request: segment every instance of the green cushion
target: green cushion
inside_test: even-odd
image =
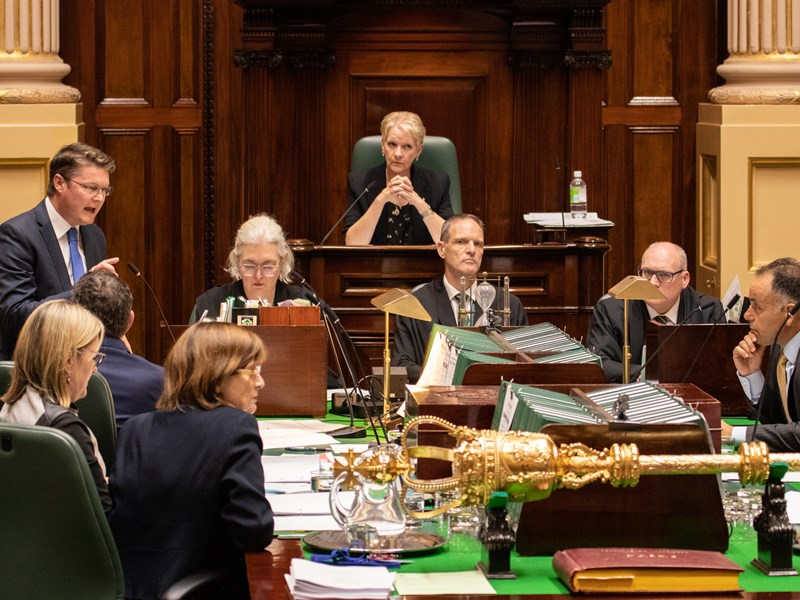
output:
[[[446,137],[434,136],[425,136],[424,145],[417,164],[428,169],[447,173],[450,178],[450,199],[454,214],[460,214],[462,210],[461,190],[457,155],[455,147],[452,141]],[[353,149],[351,164],[351,172],[368,169],[378,165],[385,160],[381,155],[381,136],[367,136],[358,140]]]

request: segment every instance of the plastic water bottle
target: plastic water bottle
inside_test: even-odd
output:
[[[587,189],[585,181],[583,180],[581,171],[574,171],[572,180],[569,185],[570,211],[572,218],[585,218],[587,213]]]

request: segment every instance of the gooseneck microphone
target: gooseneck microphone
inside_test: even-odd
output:
[[[686,383],[705,347],[717,325],[723,320],[729,311],[733,308],[740,298],[740,294],[735,294],[733,296],[726,306],[722,314],[713,322],[706,335],[702,343],[696,353],[692,362],[686,372],[681,382],[682,383]]]
[[[137,277],[142,280],[149,291],[159,311],[163,321],[174,343],[176,339],[166,318],[161,306],[155,293],[151,286],[143,276],[137,266],[132,261],[128,261],[127,265],[130,271]]]
[[[772,368],[772,362],[774,357],[774,353],[778,338],[789,319],[794,316],[800,309],[800,302],[796,302],[783,321],[775,335],[771,345],[768,363],[768,368]],[[755,440],[755,434],[761,417],[763,402],[763,397],[766,386],[766,377],[760,394],[753,426],[749,441],[752,442]]]
[[[320,241],[319,245],[322,246],[328,239],[350,211],[358,202],[377,182],[377,180],[373,180],[363,190],[350,204],[333,226]]]
[[[688,313],[684,318],[669,334],[658,348],[647,359],[642,365],[639,370],[639,375],[643,372],[648,364],[658,355],[661,350],[670,340],[673,337],[680,327],[687,323],[690,318],[699,311],[706,310],[713,308],[716,303],[712,300],[698,306]]]

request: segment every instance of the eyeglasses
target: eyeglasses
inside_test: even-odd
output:
[[[257,378],[256,379],[261,377],[261,367],[260,365],[250,369],[236,369],[236,373],[253,377]]]
[[[256,275],[257,271],[261,271],[262,274],[266,276],[275,276],[278,269],[278,264],[274,263],[266,263],[261,265],[257,265],[253,263],[243,263],[238,266],[241,274],[241,275],[250,277]]]
[[[97,186],[96,184],[86,184],[79,182],[75,180],[64,177],[65,180],[75,183],[85,190],[90,196],[95,197],[98,193],[102,192],[104,199],[112,194],[114,189],[112,186],[104,187]]]
[[[93,353],[92,361],[93,360],[95,366],[99,366],[104,360],[106,356],[106,354],[102,352],[97,351],[93,351],[87,348],[82,348],[78,349],[78,353],[89,352]]]
[[[647,268],[639,267],[637,270],[637,275],[649,280],[655,275],[659,282],[664,283],[668,283],[672,282],[675,276],[685,271],[685,268],[674,272],[662,271],[657,271]]]

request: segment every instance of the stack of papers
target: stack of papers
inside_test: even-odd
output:
[[[340,599],[386,600],[393,587],[395,574],[388,571],[386,567],[376,566],[337,566],[318,563],[294,557],[291,563],[290,573],[284,575],[293,600]]]
[[[537,213],[533,212],[524,214],[524,219],[527,223],[549,228],[559,228],[563,227],[568,228],[593,227],[610,227],[615,224],[611,221],[599,218],[597,212],[588,212],[584,218],[575,218],[569,213],[549,212],[551,213]]]

